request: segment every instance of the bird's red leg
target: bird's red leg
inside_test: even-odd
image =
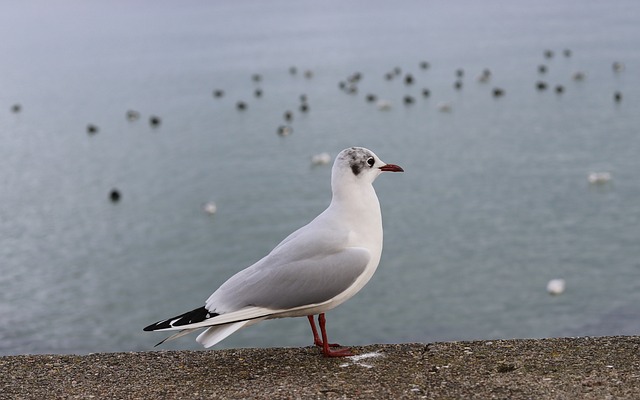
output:
[[[314,320],[313,315],[309,315],[308,318],[309,323],[310,323],[314,338],[314,344],[319,347],[322,347],[323,345],[321,338],[319,336]]]
[[[323,342],[318,333],[314,320],[313,315],[309,315],[311,316],[307,316],[313,333],[314,339],[314,345],[319,347],[323,347]],[[329,347],[341,347],[339,344],[335,343],[331,343],[330,342]]]
[[[326,329],[326,321],[325,314],[321,313],[318,317],[321,332],[322,336],[322,349],[324,357],[338,357],[353,356],[353,353],[351,353],[350,349],[346,348],[338,350],[331,350],[329,345],[328,340]]]

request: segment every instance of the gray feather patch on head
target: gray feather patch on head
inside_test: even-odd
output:
[[[347,161],[354,175],[359,175],[362,170],[367,166],[366,162],[368,158],[372,156],[370,152],[363,148],[357,147],[352,147],[345,152],[344,157]]]

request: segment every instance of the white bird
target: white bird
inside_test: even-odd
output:
[[[603,184],[611,180],[611,173],[607,172],[592,172],[588,175],[588,179],[589,183],[594,184]]]
[[[391,109],[392,107],[392,106],[391,102],[387,100],[381,99],[376,104],[377,108],[382,111],[387,111]]]
[[[325,165],[330,163],[331,161],[331,156],[330,154],[326,152],[321,152],[323,153],[316,154],[311,157],[311,161],[312,165]]]
[[[553,279],[548,282],[547,287],[547,292],[552,295],[557,295],[562,294],[565,290],[566,283],[564,279]]]
[[[440,102],[437,106],[437,107],[440,112],[448,113],[452,111],[452,107],[451,103],[447,102]]]
[[[383,163],[371,150],[359,147],[344,149],[336,158],[331,173],[332,200],[328,208],[308,224],[289,235],[266,256],[249,267],[235,274],[218,288],[206,301],[204,306],[145,327],[144,331],[180,331],[161,342],[179,337],[198,329],[206,328],[195,340],[205,347],[211,347],[236,331],[267,319],[307,316],[313,333],[315,346],[320,346],[325,357],[352,356],[350,349],[330,350],[340,345],[329,344],[327,337],[325,313],[352,297],[370,280],[378,265],[382,253],[383,233],[380,206],[372,183],[383,171],[404,172],[400,166]],[[313,317],[317,313],[322,337],[319,336]]]
[[[205,203],[203,207],[204,211],[207,213],[212,215],[216,213],[217,211],[217,206],[215,202],[211,201],[210,201],[206,203]]]

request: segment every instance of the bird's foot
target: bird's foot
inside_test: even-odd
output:
[[[314,342],[315,346],[320,347],[324,347],[324,343],[321,340],[317,339],[319,340],[314,340]],[[343,347],[339,344],[337,343],[329,343],[328,346],[333,348],[338,347]]]
[[[328,348],[323,348],[323,353],[324,357],[343,357],[354,356],[354,355],[349,348],[344,348],[337,350],[331,350]]]

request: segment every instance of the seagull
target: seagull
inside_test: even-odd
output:
[[[322,152],[314,155],[311,157],[311,161],[312,165],[325,165],[330,163],[331,161],[331,156],[330,154],[326,152]]]
[[[216,213],[217,211],[217,206],[215,202],[211,201],[210,201],[206,203],[205,203],[203,207],[204,211],[207,213],[212,215]]]
[[[156,345],[204,328],[195,340],[206,348],[213,346],[238,330],[268,319],[291,317],[307,317],[314,337],[314,344],[319,347],[325,357],[341,357],[353,355],[349,348],[333,349],[341,345],[328,343],[325,313],[349,299],[364,287],[376,270],[380,260],[383,242],[383,232],[380,205],[372,184],[382,172],[404,172],[401,167],[383,162],[370,150],[360,147],[351,147],[340,152],[334,162],[331,173],[332,200],[328,208],[309,223],[288,236],[267,255],[252,265],[229,278],[208,298],[203,306],[174,317],[160,321],[145,327],[144,331],[179,331]],[[319,336],[314,319],[318,314]]]
[[[553,279],[548,282],[547,287],[547,292],[552,295],[558,295],[563,293],[565,289],[566,283],[564,279],[562,279],[556,278],[558,279]]]
[[[588,179],[589,183],[594,184],[603,184],[611,180],[611,173],[607,172],[592,172],[588,175]]]

